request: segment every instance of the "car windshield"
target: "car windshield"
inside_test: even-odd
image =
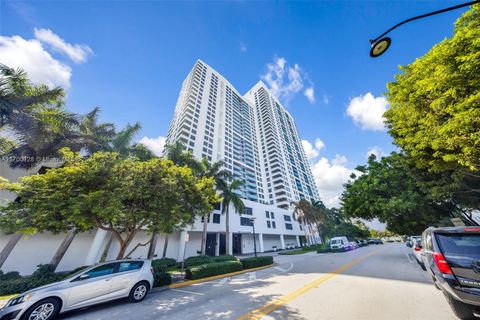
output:
[[[341,240],[339,239],[334,239],[336,240],[332,240],[331,244],[337,244],[341,243]]]

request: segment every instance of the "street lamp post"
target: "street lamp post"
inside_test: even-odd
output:
[[[432,12],[410,18],[399,23],[392,27],[382,34],[376,38],[370,41],[371,45],[370,56],[374,58],[378,57],[387,51],[390,46],[391,42],[391,38],[385,36],[390,32],[400,26],[404,24],[409,22],[427,17],[438,14],[457,9],[475,4],[480,2],[480,0],[476,0],[446,8]]]
[[[253,229],[253,233],[254,247],[254,253],[256,259],[257,257],[256,240],[255,227],[254,223],[256,218],[257,217],[252,217],[251,219],[250,217],[250,221],[252,225]]]

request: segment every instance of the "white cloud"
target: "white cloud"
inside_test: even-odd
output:
[[[139,140],[139,142],[149,148],[155,155],[160,156],[163,154],[164,147],[166,142],[166,137],[160,136],[159,136],[155,138],[150,138],[145,136]]]
[[[372,130],[381,131],[385,130],[385,127],[383,115],[388,107],[388,101],[383,97],[374,97],[370,92],[366,94],[356,97],[351,100],[347,109],[347,113],[353,120],[355,124],[360,125],[362,129],[367,130]]]
[[[310,103],[315,103],[315,95],[314,88],[312,87],[307,87],[309,88],[305,89],[304,94],[306,96]]]
[[[331,97],[325,94],[324,94],[322,98],[324,104],[328,105],[330,102]]]
[[[266,73],[260,76],[262,80],[264,80],[269,87],[272,94],[286,104],[299,92],[305,87],[305,83],[307,83],[309,87],[303,93],[312,104],[315,99],[313,85],[305,72],[300,67],[297,63],[292,66],[287,66],[287,62],[285,58],[281,57],[274,57],[273,63],[268,63],[266,66]]]
[[[33,83],[40,84],[45,84],[51,87],[60,86],[66,89],[70,88],[70,80],[72,73],[71,67],[53,58],[48,51],[46,51],[40,42],[35,39],[27,40],[19,36],[14,36],[10,37],[0,36],[0,61],[9,67],[14,68],[22,68],[27,72],[30,79]]]
[[[311,167],[313,176],[317,186],[321,200],[324,202],[327,207],[339,207],[341,195],[343,191],[343,185],[350,180],[350,175],[354,172],[358,174],[356,171],[345,166],[348,161],[346,157],[342,155],[337,155],[330,162],[327,158],[323,157]]]
[[[325,147],[325,144],[321,139],[317,138],[315,140],[315,144],[314,144],[316,149],[320,150],[319,151]]]
[[[308,141],[307,140],[303,140],[301,141],[305,152],[308,159],[312,159],[317,157],[319,155],[319,151],[314,148],[312,144]]]
[[[374,146],[368,150],[366,154],[366,158],[367,158],[372,154],[374,154],[375,155],[377,159],[381,159],[379,158],[389,155],[383,151],[382,148],[378,147],[379,146]]]
[[[321,139],[317,138],[314,143],[313,145],[307,140],[302,140],[301,142],[307,157],[309,160],[318,157],[319,153],[325,146],[324,142]]]
[[[88,56],[94,53],[89,46],[82,44],[72,44],[68,43],[50,30],[51,29],[39,29],[35,28],[34,31],[35,36],[39,41],[48,45],[55,51],[59,52],[67,56],[76,63],[81,63],[86,62]]]
[[[247,46],[242,40],[240,43],[240,50],[242,53],[246,53],[248,50]]]

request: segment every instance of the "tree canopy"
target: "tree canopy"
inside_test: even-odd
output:
[[[215,182],[213,178],[198,178],[190,168],[176,166],[170,161],[157,158],[146,161],[140,161],[135,158],[121,159],[117,153],[98,152],[85,159],[72,152],[62,151],[67,161],[64,167],[48,170],[45,174],[23,177],[20,183],[12,184],[2,183],[3,187],[18,194],[18,200],[8,204],[0,218],[0,225],[3,230],[11,232],[22,232],[43,231],[62,232],[73,229],[81,231],[99,228],[110,231],[120,243],[121,248],[117,258],[122,258],[126,249],[139,230],[168,233],[177,228],[182,228],[192,223],[197,212],[213,211],[212,203],[221,201],[214,188]]]
[[[412,159],[417,167],[437,174],[440,182],[436,184],[437,192],[443,190],[443,196],[450,194],[456,197],[456,201],[467,207],[478,209],[480,205],[480,5],[476,4],[456,21],[453,36],[444,40],[435,46],[426,54],[407,66],[400,67],[403,72],[395,76],[395,81],[387,85],[387,96],[391,106],[384,114],[389,131],[396,144]]]
[[[341,199],[344,212],[347,216],[369,220],[377,218],[382,222],[387,224],[389,230],[399,234],[418,234],[431,225],[437,224],[442,218],[452,216],[455,206],[447,202],[438,202],[422,189],[414,173],[410,168],[408,160],[403,154],[394,153],[377,161],[374,155],[370,156],[367,166],[360,166],[356,168],[362,174],[354,180],[347,183]]]

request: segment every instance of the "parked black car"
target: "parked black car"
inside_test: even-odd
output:
[[[450,306],[457,317],[464,320],[471,319],[477,319],[474,314],[480,314],[480,227],[449,227],[447,228],[429,228],[423,232],[422,237],[423,250],[421,256],[422,260],[436,287],[443,292]]]

